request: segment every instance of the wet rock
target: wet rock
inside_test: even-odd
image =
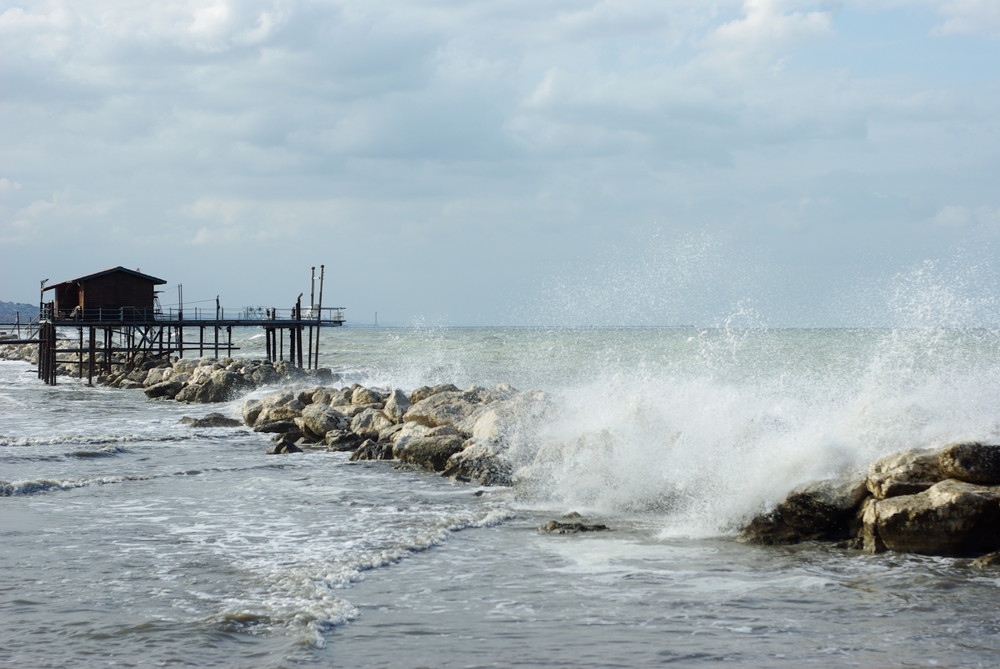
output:
[[[348,420],[346,416],[332,407],[322,404],[310,404],[302,409],[300,416],[294,419],[301,428],[303,433],[314,441],[323,441],[327,433],[334,430],[342,430],[348,427]]]
[[[402,422],[404,414],[412,405],[411,401],[402,390],[396,389],[390,393],[386,399],[384,410],[384,414],[395,423]]]
[[[932,555],[976,555],[1000,550],[1000,492],[997,488],[977,485],[950,479],[935,484],[921,493],[871,500],[865,508],[863,518],[863,537],[865,550],[872,553],[887,550]]]
[[[412,438],[396,442],[393,449],[393,455],[402,462],[438,472],[442,471],[447,467],[448,459],[454,454],[462,450],[464,439],[452,429],[439,429],[431,429],[425,436]]]
[[[977,569],[988,569],[1000,567],[1000,550],[978,557],[972,561],[971,566]]]
[[[360,413],[354,416],[350,422],[350,429],[355,432],[376,431],[385,430],[394,426],[394,422],[390,419],[380,410],[372,408],[366,408]]]
[[[181,418],[179,422],[196,428],[239,427],[243,425],[242,421],[228,417],[214,411],[202,418],[185,417]]]
[[[944,477],[981,485],[1000,485],[1000,445],[985,445],[978,442],[957,442],[944,447],[940,454],[940,466]]]
[[[499,454],[493,445],[487,442],[470,441],[464,443],[462,450],[451,455],[448,460],[442,475],[464,481],[474,481],[482,485],[497,486],[513,486],[513,469],[510,463]]]
[[[911,495],[927,489],[945,478],[940,465],[940,452],[934,449],[915,449],[891,455],[880,459],[873,464],[868,475],[867,486],[872,495],[878,499],[885,499],[900,495]]]
[[[415,404],[429,397],[442,392],[458,392],[461,390],[453,384],[440,384],[432,387],[423,386],[413,391],[410,395],[409,399],[411,404]]]
[[[329,450],[334,451],[353,451],[362,443],[363,439],[358,435],[348,430],[330,430],[325,436],[323,441]]]
[[[304,451],[300,447],[290,440],[281,440],[269,448],[265,453],[270,455],[277,454],[284,454],[301,453]]]
[[[539,532],[564,535],[565,534],[575,534],[585,532],[608,531],[610,528],[603,524],[589,524],[577,521],[571,521],[567,522],[551,520],[538,527]]]
[[[179,392],[183,389],[184,385],[181,381],[168,380],[149,386],[144,389],[144,394],[151,399],[161,398],[168,399],[174,399]]]
[[[351,404],[358,406],[364,406],[368,405],[379,404],[383,402],[384,398],[382,394],[375,390],[363,387],[359,385],[354,387],[351,397]]]
[[[443,391],[430,396],[413,404],[404,414],[404,422],[415,422],[430,427],[435,427],[447,425],[457,426],[470,418],[482,406],[475,395],[459,391]]]
[[[255,432],[268,433],[291,433],[293,432],[301,434],[298,426],[292,418],[286,420],[282,420],[260,423],[256,424],[253,428]]]
[[[252,399],[245,402],[241,411],[243,419],[245,425],[253,427],[257,421],[264,407],[264,403],[258,399]]]
[[[392,460],[394,456],[393,451],[393,445],[391,442],[367,439],[351,454],[350,461],[357,461]]]
[[[854,521],[867,494],[866,481],[862,479],[832,479],[810,483],[797,487],[773,510],[755,517],[741,532],[737,539],[742,543],[770,545],[795,543],[812,540],[833,541],[849,539],[857,530]]]

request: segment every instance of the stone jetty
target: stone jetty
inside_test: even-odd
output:
[[[753,518],[740,532],[739,541],[756,544],[791,544],[807,541],[828,541],[874,553],[889,551],[930,555],[982,557],[980,564],[991,563],[1000,546],[1000,446],[971,442],[957,442],[938,449],[913,449],[886,456],[873,463],[866,475],[855,478],[814,482],[795,489],[774,508]]]
[[[526,421],[543,413],[548,403],[543,392],[518,392],[507,384],[489,388],[476,386],[462,390],[451,384],[422,387],[407,393],[400,389],[382,390],[355,385],[341,388],[317,387],[296,391],[288,389],[247,401],[243,407],[243,421],[256,431],[275,434],[271,453],[290,453],[312,448],[352,452],[351,460],[396,460],[403,464],[486,485],[512,485],[511,463],[503,456],[511,437]]]

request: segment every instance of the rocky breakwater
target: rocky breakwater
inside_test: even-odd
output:
[[[212,403],[228,401],[262,386],[311,380],[329,381],[332,377],[329,369],[313,370],[301,370],[284,361],[275,362],[259,359],[221,359],[203,358],[193,359],[181,358],[167,364],[151,364],[148,368],[109,377],[102,377],[101,382],[111,386],[125,388],[141,388],[148,397],[155,399],[173,399],[180,402],[201,403]]]
[[[805,541],[834,541],[872,553],[891,551],[931,555],[980,557],[981,564],[993,561],[1000,549],[1000,445],[988,445],[975,442],[957,442],[940,449],[917,449],[894,454],[876,461],[863,478],[812,482],[795,489],[773,509],[756,517],[742,529],[738,540],[746,543],[767,544],[790,544]]]
[[[214,403],[232,400],[256,388],[263,386],[310,381],[329,382],[333,377],[330,369],[302,370],[285,361],[272,362],[264,359],[240,359],[226,358],[219,360],[211,357],[189,358],[151,358],[138,363],[128,360],[124,354],[114,354],[109,366],[116,371],[96,373],[95,380],[98,384],[125,389],[142,389],[148,397],[156,399],[173,399],[181,402],[200,403]],[[0,337],[0,359],[21,360],[37,364],[38,345],[34,344],[5,344]],[[86,362],[82,365],[77,361],[65,361],[56,366],[57,375],[71,377],[86,376],[89,370]],[[57,349],[71,348],[77,344],[70,340],[58,340]],[[97,367],[103,367],[105,362],[103,352],[96,355]]]
[[[409,393],[399,389],[379,390],[356,385],[339,389],[320,387],[299,391],[285,390],[247,401],[243,408],[244,422],[256,431],[275,434],[275,443],[269,453],[286,453],[311,448],[352,452],[351,460],[396,460],[404,464],[487,485],[511,485],[513,468],[506,454],[528,422],[539,420],[549,407],[545,394],[538,392],[519,392],[505,384],[491,389],[477,386],[464,390],[448,384],[420,388]]]

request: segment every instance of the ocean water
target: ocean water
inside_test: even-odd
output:
[[[732,541],[741,523],[803,481],[864,470],[874,458],[903,448],[937,446],[959,439],[1000,440],[1000,330],[926,324],[880,329],[772,329],[721,325],[713,328],[344,328],[323,332],[323,361],[347,383],[406,389],[448,381],[462,387],[503,383],[547,394],[546,409],[511,426],[509,455],[521,482],[513,489],[466,485],[384,462],[350,463],[345,454],[317,452],[267,457],[268,437],[242,429],[191,429],[178,420],[216,410],[238,417],[242,399],[218,407],[147,401],[142,392],[90,387],[68,379],[46,388],[26,362],[0,363],[0,667],[536,667],[739,666],[988,667],[1000,656],[1000,572],[973,570],[966,559],[866,554],[825,546],[751,547]],[[561,536],[538,533],[538,525],[572,511],[612,528],[606,532]],[[236,333],[244,356],[262,355],[263,334],[247,328]]]

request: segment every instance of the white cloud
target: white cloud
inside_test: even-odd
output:
[[[21,188],[21,184],[10,180],[6,178],[0,178],[0,198]]]
[[[782,53],[829,37],[833,34],[831,18],[829,12],[813,11],[805,12],[788,10],[791,3],[781,0],[745,0],[743,8],[745,17],[721,24],[706,40],[714,52],[708,55],[710,60],[719,60],[729,67],[739,67],[741,63],[753,64],[761,59],[770,60]]]
[[[974,207],[962,205],[947,205],[938,210],[932,220],[935,225],[941,228],[962,231],[981,231],[993,235],[1000,235],[1000,206],[989,206],[985,205]]]
[[[959,35],[964,34],[981,35],[995,39],[1000,39],[1000,3],[995,0],[949,0],[938,7],[938,12],[945,17],[944,22],[934,30],[937,34],[948,35]]]
[[[773,247],[804,264],[834,262],[871,246],[911,253],[994,225],[995,209],[953,203],[991,203],[1000,128],[1000,96],[994,87],[991,43],[964,36],[955,20],[975,21],[985,35],[994,4],[921,0],[827,1],[502,0],[478,3],[388,0],[373,3],[299,0],[199,0],[138,4],[123,0],[39,1],[0,11],[0,149],[2,161],[0,234],[30,257],[43,239],[52,253],[84,226],[98,226],[104,241],[158,247],[187,243],[186,254],[210,253],[216,244],[238,249],[246,262],[280,253],[295,263],[302,251],[361,246],[391,272],[434,272],[444,286],[450,267],[476,256],[468,270],[533,282],[558,258],[575,264],[607,245],[637,243],[618,231],[662,226],[667,232],[708,228]],[[984,71],[963,71],[963,85],[930,78],[918,68],[878,68],[887,49],[896,64],[930,42],[947,62],[948,49],[982,48]],[[872,35],[849,32],[873,17],[889,22],[898,10],[921,18],[867,59],[855,57]],[[899,246],[917,220],[937,236]],[[350,253],[343,267],[366,272],[371,264]],[[942,17],[949,39],[929,38],[930,26]]]

